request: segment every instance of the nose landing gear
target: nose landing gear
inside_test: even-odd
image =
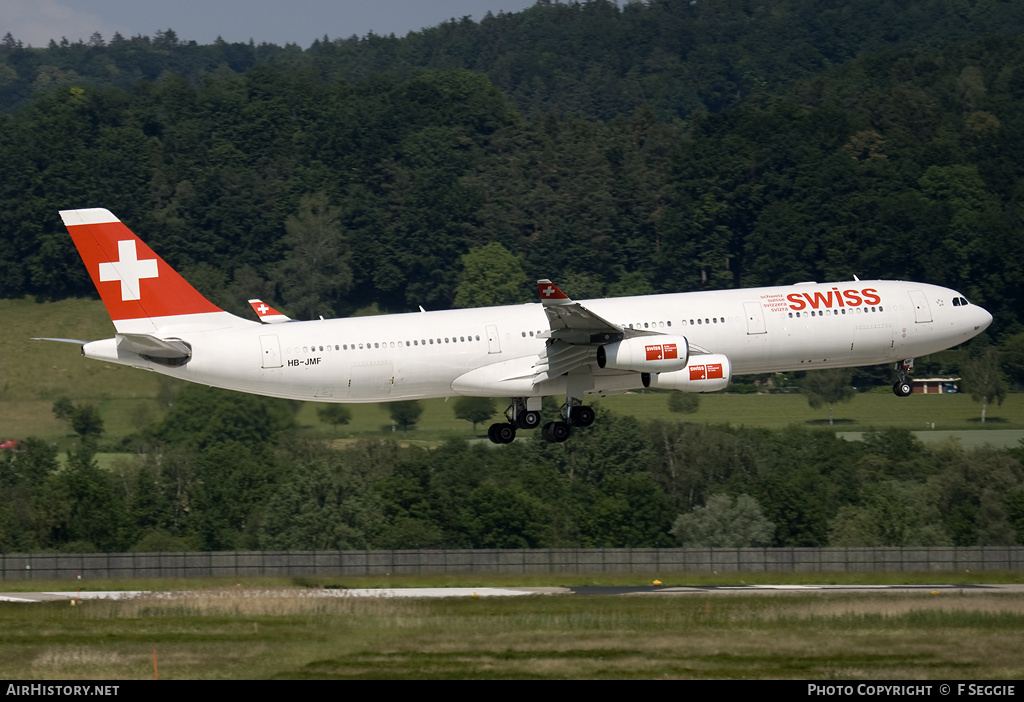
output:
[[[893,365],[899,379],[893,384],[893,392],[898,397],[906,397],[912,394],[912,386],[908,379],[908,373],[913,367],[914,363],[914,359],[906,359]]]

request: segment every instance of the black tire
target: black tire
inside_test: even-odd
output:
[[[572,426],[579,427],[587,427],[593,424],[595,420],[595,412],[590,406],[578,406],[573,408],[571,414],[572,422]]]
[[[512,443],[516,437],[516,428],[510,424],[500,424],[498,429],[496,431],[496,436],[500,439],[499,443],[506,444]]]
[[[491,425],[488,430],[488,437],[491,442],[497,444],[507,444],[512,442],[515,438],[516,434],[515,427],[510,424],[504,423],[497,423]]]
[[[517,414],[515,422],[517,428],[528,430],[537,428],[540,424],[541,417],[539,412],[533,411],[525,411]]]
[[[548,422],[542,429],[542,436],[546,441],[554,443],[565,442],[569,437],[571,430],[567,423],[559,421],[560,422]]]
[[[893,387],[894,394],[898,397],[907,397],[911,395],[913,391],[910,383],[906,381],[897,381]]]

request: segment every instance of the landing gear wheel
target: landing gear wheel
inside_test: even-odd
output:
[[[914,368],[914,359],[910,358],[896,363],[894,367],[898,378],[897,382],[893,385],[893,392],[898,397],[908,397],[913,393],[912,386],[908,379],[909,372]]]
[[[526,411],[524,412],[520,412],[516,417],[515,424],[518,429],[535,429],[540,423],[541,418],[539,412],[535,411]]]
[[[589,427],[595,420],[595,412],[591,407],[582,405],[572,408],[572,426],[577,427]]]
[[[571,432],[570,427],[567,423],[559,421],[560,422],[549,422],[544,425],[541,432],[544,439],[549,442],[556,443],[563,442],[569,438]]]
[[[491,425],[488,430],[488,437],[490,441],[496,444],[510,444],[515,438],[516,434],[516,430],[513,425],[505,423],[497,423]]]

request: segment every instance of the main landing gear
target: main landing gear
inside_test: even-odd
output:
[[[568,396],[560,411],[562,420],[545,423],[541,428],[541,435],[546,441],[554,443],[563,442],[569,438],[572,427],[587,427],[594,423],[595,413],[591,407],[576,403],[580,400]],[[515,398],[505,413],[507,422],[492,424],[488,430],[488,437],[494,444],[509,444],[515,439],[517,429],[534,429],[540,425],[541,417],[539,411],[527,409],[526,398]]]
[[[906,359],[893,365],[899,379],[893,384],[893,392],[898,397],[906,397],[912,394],[912,386],[908,379],[908,373],[913,367],[914,363],[914,359]]]

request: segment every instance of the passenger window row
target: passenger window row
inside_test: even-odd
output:
[[[368,350],[379,349],[426,346],[480,341],[480,335],[467,335],[461,336],[444,337],[414,340],[383,342],[374,342],[318,345],[306,346],[301,347],[301,353],[305,353],[329,351]],[[300,353],[300,347],[286,348],[286,353]]]
[[[832,310],[830,309],[804,312],[803,316],[817,317],[847,315],[847,308]],[[884,311],[884,306],[875,306],[862,308],[860,307],[851,308],[849,314],[864,314]],[[790,318],[801,318],[801,312],[788,312]]]

